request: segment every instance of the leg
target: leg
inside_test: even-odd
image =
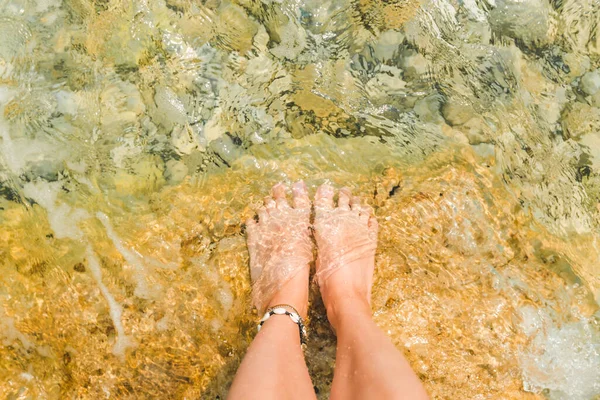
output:
[[[338,338],[335,371],[331,395],[331,399],[405,399],[409,400],[427,399],[428,397],[421,383],[402,354],[398,351],[385,334],[376,326],[371,317],[371,310],[369,304],[363,299],[356,298],[338,302],[338,315],[335,311],[327,312],[330,320],[334,319]]]
[[[326,184],[319,188],[315,201],[316,214],[315,233],[319,255],[317,261],[317,277],[329,320],[337,334],[338,339],[335,371],[331,395],[331,399],[428,399],[427,395],[421,383],[404,357],[371,319],[370,298],[373,277],[377,230],[377,222],[360,203],[357,197],[352,198],[348,189],[342,189],[339,194],[338,207],[333,207],[333,189]]]
[[[277,184],[273,189],[273,198],[269,197],[265,198],[265,206],[259,210],[260,221],[257,223],[252,220],[247,222],[249,248],[254,302],[261,313],[264,308],[279,304],[293,305],[304,319],[307,313],[309,268],[309,263],[312,259],[312,243],[309,230],[310,205],[305,186],[301,183],[294,185],[294,208],[290,207],[285,198],[285,187]],[[228,395],[229,399],[312,399],[316,398],[301,349],[298,328],[287,316],[276,315],[271,317],[263,326],[249,348],[238,370]]]
[[[267,321],[250,346],[238,370],[228,396],[229,399],[316,399],[312,383],[308,373],[300,343],[298,328],[287,316],[273,316]],[[308,274],[294,277],[299,281],[289,281],[289,285],[302,288],[306,287],[305,293],[294,293],[298,290],[286,285],[270,304],[289,304],[293,305],[304,304],[298,311],[306,318],[306,304],[308,296]]]

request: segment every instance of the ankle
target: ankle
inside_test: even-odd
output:
[[[308,308],[308,272],[301,271],[289,281],[284,284],[281,288],[267,304],[267,308],[282,304],[290,305],[296,309],[302,318],[306,319]]]
[[[355,296],[347,296],[345,297],[340,297],[335,300],[328,302],[326,306],[327,314],[329,320],[336,331],[339,326],[357,319],[367,318],[372,319],[372,311],[369,302],[361,297]]]
[[[285,297],[285,298],[281,300],[277,300],[276,298],[267,305],[267,309],[280,305],[285,305],[293,307],[304,320],[306,320],[308,310],[307,301],[300,300],[296,299],[290,299],[289,297]]]

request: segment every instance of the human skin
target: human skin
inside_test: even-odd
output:
[[[327,183],[319,187],[314,200],[315,214],[314,229],[318,252],[316,275],[329,320],[338,337],[334,379],[332,384],[331,399],[428,399],[426,392],[407,361],[373,321],[370,306],[370,300],[378,226],[368,207],[361,206],[359,198],[353,197],[347,187],[339,191],[337,206],[333,202],[334,190]],[[278,288],[267,302],[255,298],[255,304],[289,304],[297,308],[302,317],[306,317],[308,301],[309,260],[304,256],[290,257],[289,245],[299,247],[299,253],[307,255],[306,240],[310,234],[306,224],[298,219],[310,217],[310,213],[296,210],[307,210],[308,196],[305,185],[300,182],[293,186],[293,208],[286,201],[285,187],[280,184],[273,188],[271,197],[265,198],[265,206],[258,211],[260,221],[248,220],[248,243],[254,276],[258,275],[260,266],[253,264],[253,257],[271,268],[282,268],[285,273],[279,274],[271,270],[265,272],[269,278],[288,279],[273,286]],[[229,393],[228,399],[311,399],[315,396],[301,348],[297,326],[286,316],[273,316],[265,324],[252,343],[239,368]],[[270,293],[258,287],[259,292]],[[270,234],[274,228],[278,235]]]
[[[286,187],[280,184],[273,187],[271,196],[265,198],[263,207],[258,210],[259,221],[249,220],[246,223],[253,281],[253,294],[254,302],[260,309],[264,303],[269,307],[279,304],[288,304],[294,306],[303,318],[307,316],[309,280],[309,264],[312,260],[312,242],[309,229],[310,209],[310,200],[304,183],[298,182],[292,189],[292,206],[286,201]],[[300,343],[298,326],[287,316],[276,315],[270,318],[264,325],[251,344],[236,374],[227,399],[316,399]],[[270,279],[289,279],[281,285],[260,279],[266,273]],[[272,287],[279,288],[268,300],[257,297],[257,292],[262,296],[270,296]],[[289,253],[297,248],[302,248],[300,257],[296,254]],[[307,255],[306,243],[311,244]]]

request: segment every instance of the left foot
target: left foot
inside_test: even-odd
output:
[[[310,216],[311,206],[305,182],[300,181],[292,186],[293,199],[291,207],[286,198],[286,186],[280,183],[272,187],[272,195],[265,198],[263,207],[258,210],[259,222],[253,219],[247,220],[247,243],[250,256],[251,277],[253,285],[253,302],[261,314],[266,308],[279,304],[288,304],[296,308],[304,319],[307,313],[308,295],[309,264],[313,258],[313,244],[310,234]]]

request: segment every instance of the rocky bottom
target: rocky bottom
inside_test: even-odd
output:
[[[419,165],[403,164],[380,142],[366,137],[334,141],[318,134],[281,148],[288,156],[275,159],[261,156],[260,146],[220,173],[168,187],[147,197],[132,196],[126,191],[107,194],[91,193],[79,204],[61,187],[40,180],[25,190],[37,200],[30,207],[7,201],[2,206],[0,301],[0,395],[4,398],[223,398],[248,345],[256,332],[257,314],[251,309],[248,258],[242,221],[251,215],[270,186],[280,180],[305,179],[311,191],[326,178],[336,185],[348,185],[374,207],[381,227],[372,304],[376,322],[405,354],[433,398],[506,399],[564,398],[589,399],[600,391],[600,370],[598,308],[593,295],[599,288],[593,279],[597,237],[579,236],[565,242],[549,234],[523,210],[494,173],[494,159],[468,149],[450,149]],[[335,359],[335,338],[327,322],[317,288],[312,288],[307,362],[319,399],[328,397]],[[338,146],[329,153],[339,155],[339,159],[318,159],[322,146]],[[64,225],[76,220],[76,231],[69,231]],[[360,157],[350,150],[360,148]]]

